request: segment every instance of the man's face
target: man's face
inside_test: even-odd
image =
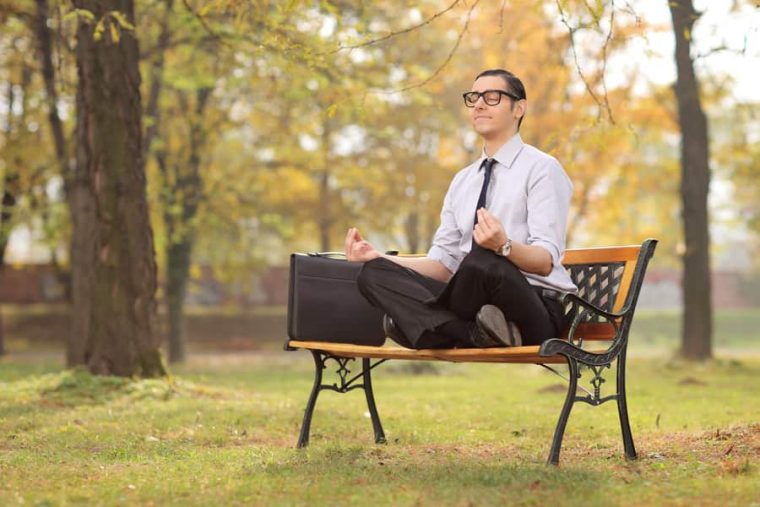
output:
[[[482,96],[473,107],[469,109],[471,120],[475,131],[480,135],[487,138],[510,132],[516,132],[518,121],[525,111],[525,100],[519,101],[513,105],[513,100],[502,94],[499,104],[493,106],[486,104]],[[487,90],[498,90],[509,91],[504,79],[499,76],[484,76],[477,79],[471,87],[471,91],[483,92]]]

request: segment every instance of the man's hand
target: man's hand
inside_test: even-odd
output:
[[[345,252],[348,261],[354,261],[365,262],[381,256],[381,254],[367,241],[363,240],[357,228],[350,228],[347,233],[345,241]]]
[[[496,252],[506,243],[508,238],[503,226],[500,221],[485,208],[481,208],[477,210],[478,222],[475,226],[473,232],[473,237],[476,243],[482,247]]]

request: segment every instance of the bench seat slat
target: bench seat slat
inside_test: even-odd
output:
[[[506,347],[500,348],[441,349],[424,349],[416,350],[395,346],[373,346],[320,342],[313,342],[290,340],[288,346],[296,348],[322,351],[336,356],[345,357],[384,359],[419,360],[437,360],[455,362],[484,362],[507,363],[564,363],[565,359],[561,356],[543,357],[538,355],[539,346]],[[597,350],[592,352],[602,353],[606,350]]]

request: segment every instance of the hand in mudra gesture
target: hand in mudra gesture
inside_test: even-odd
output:
[[[508,237],[501,222],[485,208],[481,208],[477,210],[478,222],[475,226],[473,232],[473,237],[476,243],[481,247],[497,252],[507,241]]]
[[[381,256],[381,254],[367,241],[363,239],[357,228],[350,228],[347,233],[345,240],[345,253],[348,261],[366,262]]]

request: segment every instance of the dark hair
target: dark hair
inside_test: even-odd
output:
[[[525,88],[521,80],[510,71],[502,69],[489,69],[482,72],[476,76],[475,80],[476,80],[482,77],[491,76],[498,76],[502,78],[506,85],[507,91],[514,94],[521,99],[527,99]],[[524,118],[524,116],[518,120],[518,131]]]

